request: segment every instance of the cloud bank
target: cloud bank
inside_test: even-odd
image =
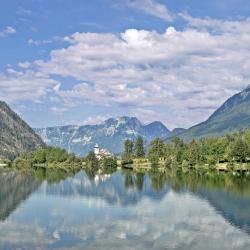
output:
[[[181,17],[187,21],[187,28],[178,31],[173,27],[168,27],[164,33],[146,30],[128,29],[119,34],[107,33],[75,33],[63,39],[69,44],[64,48],[51,51],[49,60],[37,60],[33,62],[20,62],[18,69],[9,68],[4,72],[0,73],[0,98],[10,101],[25,100],[35,100],[47,97],[55,103],[54,112],[58,111],[62,112],[74,106],[84,105],[105,107],[108,113],[115,109],[126,108],[129,114],[136,115],[145,122],[149,119],[163,120],[168,127],[188,127],[205,119],[228,97],[249,84],[250,72],[250,19],[244,19],[232,21],[226,21],[211,19],[199,19],[185,15]],[[74,83],[70,86],[64,87],[64,78],[74,79]],[[55,106],[60,104],[60,110]]]

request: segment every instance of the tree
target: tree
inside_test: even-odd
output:
[[[226,151],[228,144],[228,139],[225,137],[220,137],[222,138],[215,139],[208,141],[210,142],[208,146],[207,144],[208,150],[208,155],[211,161],[212,158],[215,162],[218,162],[222,160],[224,160]]]
[[[138,136],[135,143],[135,157],[139,158],[143,158],[145,155],[144,145],[143,138],[140,136]]]
[[[189,143],[186,153],[186,159],[189,164],[189,165],[193,166],[197,164],[198,162],[199,164],[199,159],[200,155],[199,150],[200,152],[199,147],[199,143],[197,141],[193,140],[191,141],[193,142]]]
[[[115,157],[104,157],[101,161],[101,166],[103,173],[108,174],[114,174],[112,173],[116,172],[117,168],[117,158]]]
[[[163,140],[159,138],[157,138],[151,141],[148,153],[148,157],[151,162],[151,163],[156,164],[159,162],[159,158],[164,157],[165,153],[165,144]]]
[[[172,140],[172,150],[170,150],[173,155],[173,157],[174,155],[177,163],[182,163],[183,161],[184,145],[184,141],[178,137],[174,137]],[[169,152],[169,149],[168,150]]]
[[[129,140],[125,140],[124,145],[124,151],[123,158],[127,160],[131,159],[133,156],[133,151],[134,145],[133,141]]]
[[[85,157],[87,158],[85,158],[87,166],[91,168],[96,169],[99,167],[99,162],[97,158],[96,157],[95,153],[92,151]]]
[[[38,163],[45,163],[46,161],[46,153],[44,149],[40,149],[42,150],[38,150],[35,155],[35,161]]]
[[[248,146],[246,142],[241,138],[236,138],[235,141],[232,142],[229,147],[229,155],[228,155],[230,159],[232,159],[237,162],[246,162],[249,155],[247,154],[249,154],[248,150]]]

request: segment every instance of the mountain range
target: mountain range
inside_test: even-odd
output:
[[[70,152],[80,155],[86,155],[89,151],[93,150],[95,144],[98,143],[100,147],[108,149],[111,153],[122,153],[124,140],[129,139],[134,140],[138,136],[142,136],[146,144],[156,137],[165,138],[170,135],[170,131],[160,122],[154,122],[144,126],[137,118],[124,116],[116,119],[115,118],[111,118],[98,125],[72,126],[53,127],[47,128],[34,129],[37,134],[43,139],[46,144],[63,148]]]
[[[75,126],[75,125],[64,126],[44,128],[37,128],[33,130],[14,112],[10,108],[5,102],[0,102],[0,158],[3,157],[13,158],[20,153],[25,151],[38,149],[45,146],[45,144],[63,148],[78,155],[86,155],[89,151],[93,150],[94,144],[99,143],[100,147],[108,149],[111,153],[122,153],[124,140],[129,139],[134,140],[138,136],[142,136],[147,146],[152,139],[157,137],[165,139],[168,141],[172,138],[176,136],[188,141],[194,138],[217,136],[232,132],[232,131],[250,128],[250,86],[239,93],[231,97],[220,107],[205,121],[188,129],[181,128],[177,128],[171,131],[164,125],[160,122],[156,121],[146,125],[142,124],[136,117],[129,117],[111,118],[100,124],[94,125]]]
[[[45,146],[45,144],[39,136],[34,132],[32,128],[28,125],[14,112],[10,108],[5,102],[0,101],[0,158],[13,158],[20,153],[25,151],[34,150]]]
[[[130,139],[134,140],[138,135],[142,136],[147,145],[153,138],[158,137],[163,138],[169,141],[173,137],[177,136],[187,141],[197,138],[222,135],[233,131],[248,128],[250,128],[250,86],[241,92],[231,97],[205,121],[188,129],[181,128],[177,128],[170,132],[161,122],[154,122],[144,126],[137,118],[132,117],[121,117],[117,119],[112,118],[107,120],[103,123],[98,125],[74,126],[69,126],[35,129],[35,131],[47,144],[64,148],[69,151],[80,155],[84,155],[92,149],[96,143],[114,153],[121,153],[123,148],[123,143],[125,139]]]

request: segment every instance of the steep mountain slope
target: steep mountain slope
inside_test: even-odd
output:
[[[117,119],[112,118],[107,120],[103,123],[98,125],[74,126],[53,127],[49,128],[35,129],[35,131],[47,144],[64,148],[70,152],[75,153],[79,155],[85,155],[91,150],[93,150],[94,145],[97,143],[102,147],[107,149],[114,153],[121,153],[123,149],[123,143],[125,139],[135,139],[139,134],[143,137],[146,143],[149,143],[153,138],[158,137],[164,138],[168,136],[170,132],[163,124],[159,122],[155,122],[148,125],[144,125],[136,118],[132,117],[121,117]]]
[[[250,128],[250,86],[244,90],[228,99],[223,105],[212,114],[208,120],[189,129],[180,134],[179,136],[187,140],[198,137],[213,136],[221,135],[236,130]]]
[[[8,105],[4,102],[0,101],[0,157],[13,158],[19,153],[29,150],[34,150],[38,148],[44,147],[45,145],[41,139],[17,114],[12,111]]]

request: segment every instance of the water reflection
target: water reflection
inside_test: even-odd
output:
[[[249,180],[243,179],[238,179],[228,176],[210,176],[202,177],[195,174],[187,174],[183,175],[172,172],[166,173],[153,172],[149,173],[137,173],[129,171],[107,172],[90,171],[77,173],[70,176],[62,172],[43,172],[39,171],[27,176],[17,174],[0,172],[1,195],[0,204],[0,211],[5,211],[3,218],[5,222],[0,224],[0,249],[14,249],[18,248],[31,249],[142,249],[250,249],[250,214],[250,195]]]
[[[33,175],[22,174],[10,171],[4,171],[0,168],[0,220],[3,221],[8,217],[11,212],[15,210],[17,206],[19,206],[21,202],[27,199],[31,193],[37,189],[40,186],[41,182],[36,179]]]

